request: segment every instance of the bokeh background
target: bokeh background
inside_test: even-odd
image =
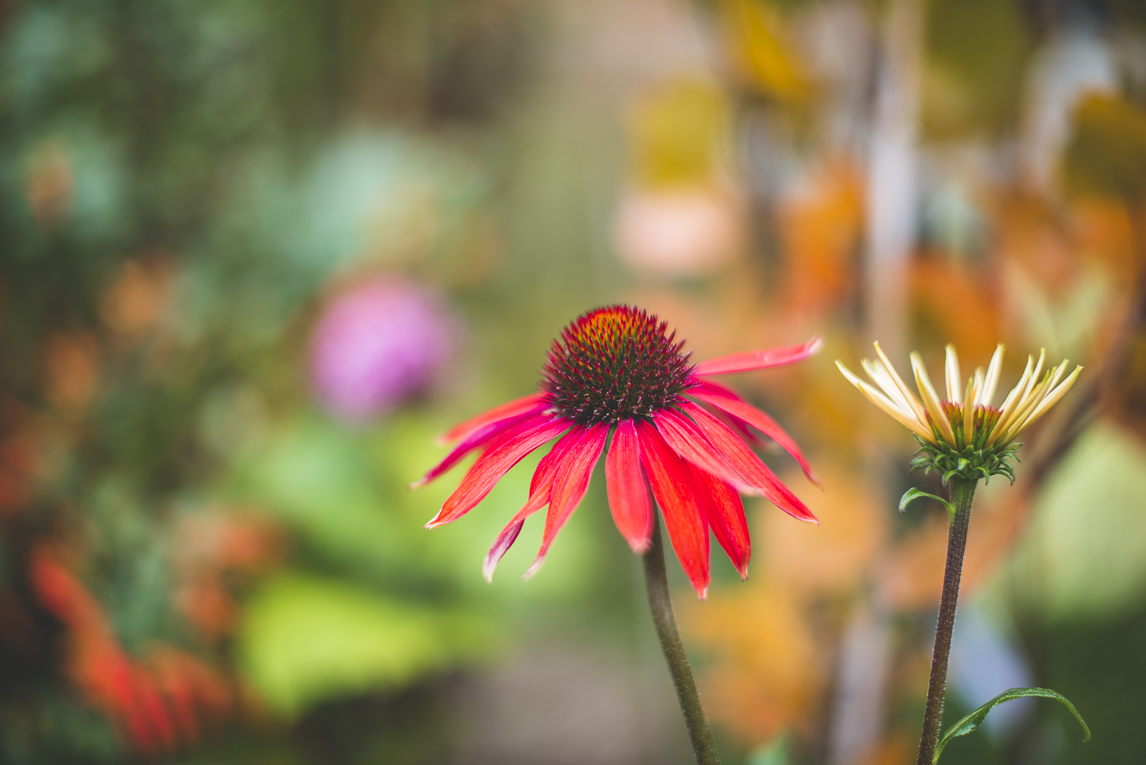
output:
[[[841,379],[831,360],[855,364],[878,338],[899,362],[915,347],[934,365],[951,341],[971,369],[1006,343],[1005,386],[1039,347],[1087,366],[1079,385],[1028,438],[1015,487],[998,478],[980,492],[971,532],[946,719],[1013,685],[1049,685],[1073,699],[1095,733],[1085,746],[1072,719],[1050,702],[1001,706],[985,729],[948,747],[944,763],[1128,763],[1141,761],[1146,619],[1146,12],[1132,0],[108,0],[0,1],[0,759],[3,763],[574,764],[687,763],[691,757],[646,608],[639,564],[610,523],[600,475],[536,578],[521,582],[540,532],[533,523],[488,586],[479,569],[488,544],[526,496],[530,459],[463,520],[431,533],[423,529],[461,473],[414,492],[406,487],[445,453],[432,439],[454,422],[534,389],[550,339],[581,311],[609,302],[635,302],[674,324],[698,358],[825,336],[826,352],[800,367],[741,376],[732,383],[796,435],[824,482],[818,491],[781,452],[765,455],[823,521],[819,528],[796,523],[762,501],[748,504],[756,557],[746,584],[717,551],[709,600],[699,604],[675,568],[678,613],[726,762],[759,765],[893,765],[914,761],[944,555],[945,515],[934,506],[895,512],[897,497],[912,484],[938,492],[934,479],[905,473],[914,442]]]

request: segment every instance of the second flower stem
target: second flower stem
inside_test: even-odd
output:
[[[954,509],[954,515],[950,523],[943,589],[938,618],[926,707],[917,765],[931,765],[939,737],[948,663],[957,602],[973,497],[978,481],[954,477],[950,481],[951,503]]]
[[[676,625],[670,598],[659,519],[654,518],[650,548],[642,556],[650,606],[657,634],[672,678],[694,751],[698,765],[719,765],[719,758],[715,746],[712,733],[701,705],[692,672]]]

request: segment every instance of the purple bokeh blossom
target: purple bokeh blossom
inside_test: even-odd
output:
[[[388,412],[404,400],[431,386],[450,359],[457,345],[458,324],[442,300],[426,289],[395,278],[380,277],[356,285],[334,298],[320,318],[311,338],[310,353],[311,382],[318,398],[329,411],[345,421],[358,423]]]

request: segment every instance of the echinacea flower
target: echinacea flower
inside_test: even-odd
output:
[[[560,436],[534,473],[527,502],[497,537],[482,567],[487,579],[518,536],[527,517],[549,505],[541,547],[527,577],[541,565],[554,538],[585,495],[595,464],[604,452],[608,501],[616,526],[635,552],[642,553],[649,547],[655,518],[648,487],[659,506],[674,550],[697,593],[703,598],[709,581],[709,528],[743,577],[752,551],[740,493],[762,495],[794,518],[815,522],[813,514],[765,465],[741,438],[755,439],[754,428],[772,439],[797,460],[810,480],[816,480],[795,442],[769,417],[708,377],[716,375],[782,366],[808,358],[822,347],[818,337],[801,345],[726,356],[693,366],[665,323],[635,307],[613,306],[589,311],[566,327],[550,349],[539,392],[505,404],[452,428],[442,440],[460,443],[416,485],[436,479],[470,452],[481,448],[480,456],[426,528],[433,528],[456,520],[478,504],[507,471],[529,453]]]
[[[939,472],[945,485],[952,476],[975,479],[1005,474],[1013,483],[1014,473],[1009,461],[1020,445],[1014,440],[1062,398],[1075,382],[1082,368],[1078,366],[1066,377],[1067,360],[1044,372],[1046,352],[1042,349],[1037,363],[1029,356],[1023,375],[998,408],[992,405],[999,378],[1004,348],[999,344],[985,373],[981,367],[963,386],[956,350],[952,345],[946,346],[946,399],[940,399],[917,351],[909,356],[920,398],[916,397],[898,374],[878,343],[874,344],[879,361],[863,360],[862,367],[876,386],[862,380],[837,360],[838,368],[869,400],[910,430],[922,448],[911,465]]]

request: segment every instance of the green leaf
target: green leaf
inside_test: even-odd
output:
[[[903,494],[899,503],[899,511],[904,512],[908,504],[913,501],[920,498],[929,498],[941,503],[947,510],[949,518],[953,519],[955,514],[954,508],[950,502],[940,497],[920,490],[916,488],[911,488]]]
[[[287,570],[265,581],[245,604],[243,623],[237,638],[237,653],[242,670],[269,709],[290,718],[323,701],[374,690],[401,687],[427,675],[443,672],[484,655],[491,643],[492,633],[478,616],[411,603],[344,581]]]
[[[981,725],[992,708],[999,704],[1010,700],[1027,697],[1051,698],[1059,701],[1075,716],[1084,731],[1083,743],[1090,739],[1090,731],[1087,725],[1073,704],[1066,698],[1053,690],[1037,687],[1029,688],[1013,688],[1003,692],[982,705],[951,726],[944,734],[938,744],[932,762],[937,763],[944,748],[951,739],[971,733]]]

